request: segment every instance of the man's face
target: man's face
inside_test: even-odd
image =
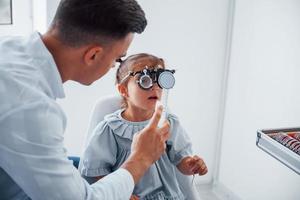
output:
[[[96,60],[94,64],[84,71],[81,77],[80,83],[84,84],[85,85],[89,85],[93,83],[95,81],[99,79],[106,74],[109,70],[115,66],[115,64],[116,60],[126,55],[127,50],[133,39],[134,35],[133,33],[129,33],[127,36],[122,39],[114,41],[107,45],[103,50],[101,57]]]

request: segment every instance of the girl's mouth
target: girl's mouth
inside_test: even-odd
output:
[[[158,100],[158,97],[156,96],[151,96],[147,98],[150,100]]]

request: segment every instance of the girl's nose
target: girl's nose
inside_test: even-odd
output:
[[[156,82],[152,85],[154,86],[150,89],[152,90],[156,90],[161,89],[158,85],[158,83]]]

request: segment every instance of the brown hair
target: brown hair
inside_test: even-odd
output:
[[[86,1],[78,0],[61,0],[54,18],[52,22],[52,28],[57,27],[59,39],[66,45],[78,47],[86,44],[99,42],[104,43],[108,41],[122,39],[129,33],[142,33],[147,25],[147,21],[144,12],[136,0],[90,0]]]
[[[150,69],[155,67],[159,65],[164,68],[165,68],[165,64],[163,59],[150,54],[144,53],[138,53],[140,54],[135,54],[128,57],[123,61],[121,63],[117,70],[116,75],[116,84],[121,84],[127,85],[128,80],[121,82],[130,72],[134,71],[135,68],[141,66],[148,66]],[[126,108],[127,107],[127,103],[125,98],[123,97],[122,105],[121,106],[122,108]]]

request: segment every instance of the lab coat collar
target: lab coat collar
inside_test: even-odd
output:
[[[53,96],[51,97],[56,98],[64,98],[65,96],[62,79],[58,70],[58,68],[51,53],[49,51],[43,42],[41,38],[41,34],[38,32],[34,32],[30,37],[29,42],[33,43],[32,44],[27,46],[31,47],[30,51],[32,52],[32,56],[37,59],[43,59],[46,63],[40,66],[41,72],[43,75],[48,86],[49,86]]]

